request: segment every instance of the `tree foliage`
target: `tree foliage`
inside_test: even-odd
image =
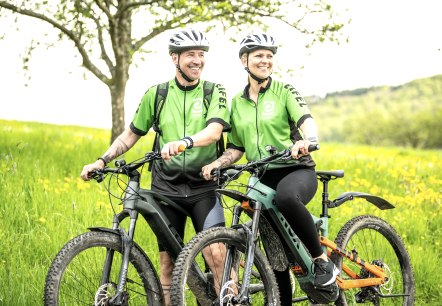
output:
[[[387,145],[393,145],[417,148],[442,148],[442,74],[428,78],[416,80],[400,86],[392,87],[385,86],[381,87],[364,88],[328,94],[324,99],[311,104],[310,108],[319,126],[321,139],[325,141],[350,142],[380,146]]]
[[[204,23],[208,29],[214,27],[235,28],[239,30],[255,25],[264,27],[274,20],[279,20],[311,38],[310,43],[339,40],[339,32],[343,25],[334,21],[335,17],[330,5],[321,0],[310,1],[306,0],[266,0],[238,0],[228,1],[206,0],[201,1],[183,0],[61,0],[54,1],[41,0],[9,0],[0,2],[0,17],[10,13],[34,18],[51,25],[59,32],[58,40],[71,40],[82,59],[82,65],[110,89],[112,116],[112,142],[124,129],[124,99],[127,82],[129,78],[129,69],[133,62],[134,54],[143,50],[148,42],[163,32],[197,23]],[[142,22],[144,31],[134,31],[135,22]]]

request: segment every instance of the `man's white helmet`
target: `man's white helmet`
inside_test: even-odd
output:
[[[169,54],[176,53],[180,53],[188,50],[195,49],[200,49],[207,52],[209,49],[209,43],[204,34],[198,30],[190,29],[180,29],[172,35],[169,41]]]

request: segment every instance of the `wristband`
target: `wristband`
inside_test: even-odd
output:
[[[191,137],[187,136],[181,139],[184,140],[186,143],[189,142],[187,146],[187,149],[192,149],[194,144],[193,139]]]
[[[107,165],[107,163],[104,158],[100,157],[96,160],[101,160],[104,164],[105,168]]]
[[[187,139],[181,138],[183,139],[179,139],[184,142],[185,142],[186,148],[187,149],[189,147],[190,143],[191,142]]]

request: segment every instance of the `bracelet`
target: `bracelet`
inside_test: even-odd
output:
[[[180,140],[184,142],[185,142],[186,148],[187,149],[189,147],[190,143],[191,142],[187,139],[183,139],[185,138],[181,139]]]
[[[194,144],[193,139],[191,137],[187,136],[181,139],[184,140],[187,144],[187,140],[189,142],[187,146],[187,149],[192,149]]]
[[[316,143],[318,142],[318,137],[312,136],[310,137],[308,137],[307,140],[311,142]]]
[[[104,158],[100,157],[96,160],[101,160],[104,164],[104,166],[107,166],[107,163]]]

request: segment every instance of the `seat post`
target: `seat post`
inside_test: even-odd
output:
[[[328,205],[330,202],[329,198],[328,197],[328,184],[330,180],[330,177],[321,177],[320,181],[323,183],[322,202],[322,212],[320,216],[329,218],[330,217],[328,214]]]

